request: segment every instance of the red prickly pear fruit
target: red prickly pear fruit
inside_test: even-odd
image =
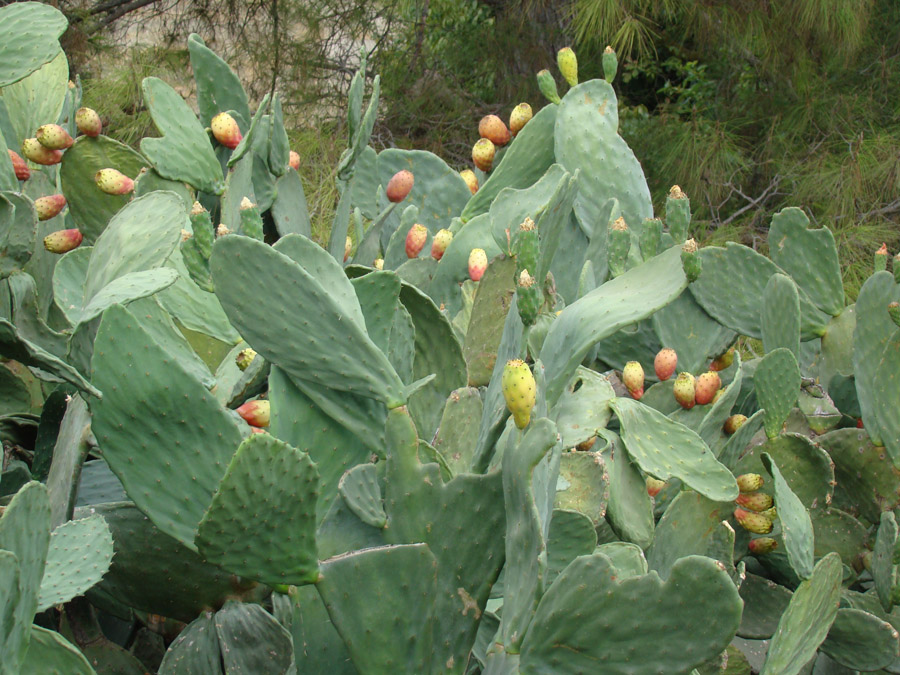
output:
[[[557,64],[561,74],[570,86],[573,87],[578,84],[578,69],[577,58],[573,50],[569,47],[564,47],[558,51],[557,58]]]
[[[426,242],[428,234],[428,230],[423,225],[416,223],[409,229],[405,242],[405,249],[407,257],[411,259],[418,257]]]
[[[758,512],[763,512],[773,507],[774,501],[770,495],[760,492],[751,492],[749,493],[740,493],[734,503],[746,509]]]
[[[712,361],[708,370],[715,372],[720,372],[730,367],[734,359],[734,348],[732,347]]]
[[[748,546],[750,552],[755,555],[762,555],[770,553],[777,549],[778,544],[776,540],[770,537],[760,537],[749,541]]]
[[[510,115],[509,127],[512,135],[514,136],[532,119],[533,115],[531,106],[527,102],[522,102],[513,109]]]
[[[383,270],[384,266],[384,262],[383,258],[376,258],[373,263],[373,267],[377,270]]]
[[[460,175],[465,182],[471,193],[474,194],[478,191],[478,181],[476,176],[474,172],[470,169],[466,169],[462,171],[461,170]]]
[[[675,372],[677,364],[677,354],[673,348],[663,348],[657,354],[654,360],[654,369],[660,381],[667,381]]]
[[[491,171],[496,151],[494,143],[490,140],[486,138],[482,138],[473,146],[472,155],[473,162],[477,168],[484,172]]]
[[[82,243],[83,237],[82,233],[77,229],[68,229],[54,232],[46,236],[43,240],[45,249],[51,253],[62,254],[72,250],[78,247]]]
[[[343,261],[345,262],[349,259],[352,249],[352,240],[348,235],[345,240],[345,245]]]
[[[694,407],[695,403],[695,381],[692,374],[685,372],[681,372],[676,378],[674,384],[673,391],[676,401],[685,409],[690,409]]]
[[[745,529],[756,534],[767,534],[772,531],[773,526],[773,522],[763,514],[750,511],[740,508],[736,508],[733,513],[735,520]]]
[[[644,372],[640,363],[636,361],[629,361],[625,366],[623,370],[623,382],[634,400],[640,400],[644,391]]]
[[[16,178],[21,181],[27,181],[30,177],[30,170],[22,157],[12,150],[8,149],[8,153],[13,166]]]
[[[488,264],[486,253],[482,248],[476,248],[471,250],[468,260],[468,270],[470,278],[474,281],[480,281],[483,276]]]
[[[39,127],[34,135],[40,143],[45,147],[52,150],[61,150],[69,148],[74,143],[74,139],[70,135],[64,128],[56,124],[46,124]]]
[[[656,497],[659,493],[667,484],[667,482],[658,479],[651,476],[646,476],[646,486],[647,492],[650,497]]]
[[[723,432],[729,435],[733,435],[748,419],[745,415],[739,414],[735,414],[726,419],[725,423],[723,425]]]
[[[91,137],[97,137],[102,132],[102,123],[99,115],[94,109],[83,107],[76,112],[75,119],[76,126],[81,134]]]
[[[761,475],[753,473],[738,475],[736,480],[741,493],[750,493],[758,490],[764,485],[764,480]]]
[[[243,138],[236,120],[228,112],[221,112],[212,118],[210,125],[214,138],[222,145],[231,149],[235,149]]]
[[[864,428],[864,424],[862,418],[858,418],[856,424],[856,428],[861,429],[863,429]]]
[[[60,213],[66,205],[66,198],[61,194],[56,194],[39,198],[35,200],[34,204],[36,212],[40,221],[48,220],[54,217]]]
[[[393,175],[386,188],[386,194],[389,201],[395,203],[401,202],[407,197],[414,185],[414,177],[411,171],[405,170],[401,170]]]
[[[49,166],[57,164],[61,162],[63,153],[59,150],[51,149],[45,147],[35,138],[28,138],[23,142],[22,149],[22,155],[29,160],[37,164]]]
[[[710,370],[696,378],[695,385],[695,401],[697,404],[704,405],[711,403],[719,390],[721,386],[721,380],[718,374]]]
[[[453,235],[451,231],[447,229],[441,229],[435,234],[432,245],[431,251],[431,255],[435,260],[440,261],[453,238]]]
[[[258,400],[248,401],[235,410],[249,425],[256,427],[268,427],[270,419],[270,404],[269,400],[259,399]]]
[[[114,195],[123,195],[131,193],[134,188],[134,181],[130,178],[116,169],[110,168],[99,170],[95,175],[95,182],[98,188],[104,193]]]
[[[479,123],[478,129],[480,137],[490,140],[496,147],[502,147],[510,141],[511,135],[505,123],[497,115],[486,115]]]
[[[874,255],[874,272],[885,271],[887,267],[887,260],[889,256],[888,250],[886,245],[884,242]]]
[[[294,170],[299,172],[300,166],[300,155],[295,151],[291,150],[289,153],[289,166]]]

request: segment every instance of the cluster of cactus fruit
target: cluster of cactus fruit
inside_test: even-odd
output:
[[[701,248],[690,237],[690,199],[676,186],[656,219],[641,166],[618,132],[614,52],[603,53],[604,79],[579,83],[575,53],[562,49],[557,66],[569,88],[562,96],[549,70],[537,75],[549,105],[515,107],[508,123],[486,117],[472,168],[459,173],[431,153],[368,146],[378,106],[379,78],[365,107],[365,62],[349,87],[348,146],[336,171],[340,199],[326,247],[312,241],[298,158],[289,148],[279,99],[266,97],[253,112],[237,77],[196,35],[188,39],[200,119],[172,88],[154,77],[143,81],[144,100],[161,136],[142,140],[140,152],[86,129],[78,82],[71,86],[58,39],[67,23],[51,6],[24,1],[0,9],[0,255],[4,454],[0,490],[0,673],[565,673],[700,674],[900,672],[900,421],[900,260],[881,250],[855,304],[846,305],[833,235],[790,208],[771,220],[768,258],[741,244]],[[29,164],[2,150],[59,135],[50,124],[74,139],[56,164]],[[42,237],[67,228],[82,233],[84,244],[59,256],[41,245]],[[52,195],[64,195],[67,207],[40,221],[45,210]],[[761,340],[762,356],[752,356],[741,336]]]

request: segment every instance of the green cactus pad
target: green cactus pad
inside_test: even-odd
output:
[[[610,477],[601,455],[594,452],[567,452],[561,454],[560,461],[558,487],[554,504],[555,508],[578,511],[588,517],[595,528],[602,521],[606,513],[610,489]]]
[[[338,486],[341,495],[350,510],[360,518],[364,523],[377,528],[383,528],[388,520],[384,510],[376,467],[370,463],[358,465],[347,471],[342,477]]]
[[[467,387],[454,390],[447,399],[433,446],[446,460],[453,474],[472,472],[472,461],[478,438],[478,430],[482,416],[483,406],[479,389]]]
[[[728,469],[717,461],[708,447],[699,436],[688,428],[666,417],[654,409],[627,398],[617,398],[609,403],[618,417],[622,428],[622,439],[629,454],[643,471],[662,480],[676,477],[703,495],[715,501],[729,501],[737,497],[738,489],[734,477]]]
[[[14,553],[0,549],[0,647],[4,648],[4,653],[11,662],[15,658],[16,662],[21,661],[21,651],[27,647],[27,635],[25,631],[33,619],[33,616],[20,622],[17,618],[21,602],[20,579],[20,570],[18,558]]]
[[[218,403],[205,387],[164,351],[124,308],[113,306],[104,315],[94,346],[93,379],[100,387],[109,387],[109,396],[92,405],[93,429],[105,458],[137,505],[148,514],[157,526],[192,549],[196,528],[241,438],[238,424]],[[136,400],[146,406],[146,413],[134,418],[133,405]],[[173,450],[178,454],[178,463],[166,461]]]
[[[625,672],[641,675],[663,672],[686,672],[719,654],[730,642],[740,622],[742,602],[728,575],[714,561],[696,555],[677,561],[668,581],[664,582],[654,573],[619,580],[609,558],[601,554],[577,558],[557,579],[542,598],[523,648],[521,658],[522,672],[536,673]],[[590,597],[591,611],[576,618],[571,609],[585,604]],[[714,623],[709,622],[710,615],[717,617]]]
[[[566,172],[560,164],[552,164],[536,182],[520,189],[508,187],[500,191],[490,206],[491,229],[495,243],[503,252],[510,253],[510,243],[516,240],[519,227],[527,216],[535,220],[553,196]],[[509,238],[507,238],[507,230],[509,230]],[[543,110],[550,110],[549,106]]]
[[[577,557],[592,554],[597,546],[597,535],[591,520],[584,514],[575,510],[553,509],[547,544],[547,568],[545,580],[545,586],[549,586],[564,569]]]
[[[894,582],[894,568],[893,559],[900,531],[894,513],[887,511],[882,513],[874,547],[874,554],[871,571],[875,584],[877,595],[885,612],[890,612],[894,604],[892,590]]]
[[[810,511],[814,532],[815,551],[816,556],[823,556],[832,551],[838,552],[847,568],[852,569],[859,566],[869,538],[869,528],[851,515],[835,508],[827,508]]]
[[[56,528],[71,518],[82,467],[89,450],[87,440],[90,427],[90,415],[83,399],[79,395],[71,398],[66,407],[66,412],[60,424],[53,450],[52,461],[46,482],[51,506],[51,527]]]
[[[497,351],[502,335],[506,314],[509,309],[515,288],[515,279],[516,259],[502,256],[493,260],[478,284],[463,350],[468,372],[468,385],[475,387],[488,385],[497,359]]]
[[[764,351],[768,353],[778,348],[786,348],[799,358],[800,344],[800,315],[799,296],[796,285],[791,278],[777,272],[770,277],[764,291],[761,315],[761,329]]]
[[[678,357],[678,370],[694,373],[708,367],[709,359],[725,350],[735,339],[736,333],[717,322],[695,301],[691,293],[683,292],[678,298],[652,316],[652,323],[660,344],[675,350]],[[644,368],[649,373],[653,373],[653,369]]]
[[[729,328],[749,337],[761,338],[760,319],[765,287],[772,275],[783,271],[771,261],[748,247],[731,242],[724,247],[703,247],[700,252],[703,270],[701,277],[690,286],[691,292],[699,304],[716,320]],[[802,291],[799,295],[801,314],[801,340],[808,340],[824,334],[828,316],[816,308]]]
[[[574,202],[578,193],[578,182],[581,170],[576,170],[571,174],[567,173],[562,176],[557,187],[543,212],[538,219],[536,225],[540,240],[540,255],[535,276],[538,283],[542,283],[551,269],[551,264],[567,229],[571,233],[583,238],[579,228],[572,223],[571,214]],[[579,264],[575,267],[569,266],[567,271],[578,270],[582,259],[580,250],[575,254]],[[565,246],[559,253],[564,254],[566,250]],[[556,276],[561,276],[557,270]]]
[[[869,613],[858,609],[840,608],[826,639],[822,644],[820,650],[828,655],[831,659],[852,670],[870,672],[889,667],[900,655],[900,636],[890,623],[883,621]]]
[[[897,413],[896,401],[900,400],[900,333],[898,328],[886,344],[871,384],[872,391],[875,395],[875,404],[874,412],[877,419],[882,441],[896,468],[900,468],[900,418]]]
[[[179,673],[205,673],[209,675],[223,675],[222,664],[218,637],[216,632],[213,612],[206,611],[187,625],[170,645],[159,668],[160,675],[175,675]]]
[[[5,87],[20,80],[61,54],[58,39],[67,28],[68,22],[64,15],[56,8],[38,3],[23,4],[17,3],[1,8],[0,13],[0,23],[3,27],[5,39],[0,51],[0,87]]]
[[[367,148],[377,116],[377,111],[380,95],[380,75],[376,75],[373,81],[370,99],[365,111],[359,119],[353,125],[354,129],[349,142],[349,151],[345,152],[341,159],[337,168],[337,173],[340,180],[346,180],[352,177],[356,162],[359,157]],[[357,112],[361,112],[361,105]],[[381,183],[386,185],[387,181]]]
[[[295,233],[311,238],[311,224],[301,178],[296,171],[290,170],[276,182],[276,196],[270,211],[278,234],[282,236]]]
[[[182,182],[170,180],[162,177],[155,170],[145,168],[140,171],[135,180],[134,191],[133,193],[134,197],[139,197],[155,191],[167,191],[177,193],[181,199],[184,209],[189,213],[195,200],[193,192],[188,185]]]
[[[791,489],[769,453],[762,452],[761,459],[766,469],[773,479],[773,485],[778,523],[780,523],[786,551],[792,567],[800,579],[807,579],[813,574],[814,554],[814,532],[809,513],[804,505]]]
[[[437,590],[437,562],[426,544],[410,544],[367,549],[332,558],[321,563],[321,578],[316,586],[324,602],[332,621],[343,639],[358,670],[363,673],[409,672],[430,672],[434,619],[434,600]],[[348,593],[347,588],[354,588],[354,593]]]
[[[300,585],[316,581],[318,574],[315,543],[315,505],[318,494],[318,476],[315,466],[307,455],[265,433],[249,436],[237,450],[198,528],[196,542],[198,549],[207,560],[241,576],[259,580],[269,585],[282,584]]]
[[[4,113],[4,127],[8,125],[14,129],[15,140],[11,140],[14,136],[7,136],[7,143],[17,151],[24,139],[35,136],[35,130],[42,124],[58,121],[64,105],[68,89],[69,73],[68,61],[64,52],[58,51],[54,58],[17,83],[3,87]]]
[[[4,255],[0,261],[0,278],[4,278],[19,270],[30,260],[35,243],[35,235],[38,222],[32,201],[25,196],[12,193],[1,193],[0,198],[0,240],[2,240],[2,251]]]
[[[818,562],[810,578],[802,582],[793,595],[787,609],[783,614],[770,644],[762,675],[797,675],[814,656],[817,649],[825,639],[836,617],[840,597],[842,570],[839,555],[830,554]]]
[[[276,618],[291,632],[294,654],[294,662],[299,673],[327,673],[335,675],[357,675],[358,671],[352,662],[346,647],[331,621],[321,598],[314,585],[291,587],[287,598],[278,594],[273,595]]]
[[[769,254],[774,262],[788,273],[819,309],[834,316],[840,315],[844,307],[844,292],[837,248],[832,232],[826,227],[809,230],[809,217],[798,207],[789,207],[777,213],[772,219],[768,234]]]
[[[221,111],[236,110],[245,119],[249,119],[251,115],[246,94],[237,76],[227,63],[207,47],[200,36],[194,33],[188,37],[188,46],[192,68],[197,86],[197,99],[202,125],[208,126],[212,118]]]
[[[615,391],[607,378],[587,368],[578,367],[575,373],[552,410],[552,414],[562,439],[563,448],[571,448],[591,438],[597,430],[605,428],[612,414],[608,404],[615,396]]]
[[[788,589],[766,578],[748,573],[740,587],[740,593],[744,606],[740,627],[737,632],[738,636],[747,639],[768,639],[772,637],[777,629],[780,618],[789,605],[792,595]]]
[[[66,602],[75,597],[81,595],[99,581],[107,571],[113,556],[113,539],[108,527],[101,516],[94,517],[65,523],[56,528],[51,535],[46,564],[40,587],[38,611],[42,611],[52,606]]]
[[[648,566],[642,548],[632,543],[616,541],[602,544],[594,552],[604,554],[613,564],[619,578],[639,577],[648,573]]]
[[[144,101],[158,130],[163,134],[163,138],[144,138],[141,142],[141,150],[159,174],[170,179],[186,182],[199,190],[219,195],[225,190],[221,167],[207,135],[187,104],[173,88],[158,78],[148,77],[142,81],[142,90]]]
[[[759,410],[747,419],[741,427],[728,440],[720,452],[718,460],[735,473],[735,466],[744,450],[759,430],[763,429],[765,410]]]
[[[613,449],[608,462],[610,466],[610,492],[606,517],[615,532],[621,539],[639,545],[642,549],[649,547],[653,539],[655,527],[652,502],[647,492],[645,479],[616,436]],[[605,431],[600,437],[612,436],[613,432]]]
[[[606,283],[566,308],[551,326],[541,351],[541,359],[547,371],[547,390],[545,394],[549,405],[554,406],[568,381],[581,361],[596,342],[625,326],[646,317],[675,299],[687,285],[681,266],[679,249],[672,248],[610,282]]]
[[[259,605],[249,603],[229,602],[213,616],[225,673],[270,673],[274,675],[283,675],[287,673],[292,663],[292,644],[290,636],[274,617]]]
[[[19,190],[19,182],[15,174],[11,159],[8,153],[8,148],[1,130],[0,131],[0,191],[5,191],[14,192]]]
[[[779,434],[790,412],[797,400],[801,382],[801,377],[796,358],[792,352],[785,348],[778,348],[768,353],[761,361],[756,369],[753,380],[758,404],[766,411],[764,424],[767,436],[771,439]]]
[[[21,673],[66,673],[66,675],[96,675],[95,671],[83,653],[65,639],[59,633],[34,625],[31,630],[31,636],[28,650],[21,665]]]

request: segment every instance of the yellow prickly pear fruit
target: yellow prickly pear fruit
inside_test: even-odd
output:
[[[777,541],[770,537],[760,537],[750,541],[748,545],[750,552],[756,555],[762,555],[770,553],[777,549]]]
[[[774,501],[772,496],[761,492],[753,492],[749,493],[741,493],[734,502],[743,508],[757,512],[764,512],[774,507]]]
[[[623,382],[634,400],[640,400],[644,392],[644,372],[640,363],[636,361],[629,361],[625,366],[623,370]]]
[[[764,480],[761,475],[753,473],[738,475],[736,479],[740,493],[750,493],[758,490],[764,485]]]
[[[251,348],[248,347],[240,351],[236,357],[236,364],[241,371],[245,371],[250,365],[258,353]]]
[[[518,358],[507,362],[502,374],[501,385],[503,394],[509,410],[513,416],[517,428],[524,429],[530,421],[531,413],[536,401],[536,382],[527,364]]]
[[[384,265],[384,261],[383,258],[376,258],[373,263],[373,267],[378,270],[383,270]]]
[[[474,194],[478,191],[478,181],[476,176],[474,172],[470,169],[466,169],[462,171],[461,170],[460,175],[465,182],[471,193]]]
[[[733,514],[738,523],[745,529],[756,534],[767,534],[772,531],[773,525],[772,521],[764,514],[745,510],[741,508],[736,508]]]
[[[647,476],[645,480],[647,491],[649,496],[654,497],[667,485],[666,481],[660,480],[651,476]]]
[[[473,147],[472,154],[473,164],[483,172],[491,171],[496,151],[495,145],[488,138],[480,138]]]
[[[571,87],[578,84],[578,69],[577,58],[573,50],[569,47],[565,47],[560,49],[557,55],[557,64],[562,75]]]
[[[509,125],[510,131],[514,137],[533,117],[533,112],[531,106],[526,102],[522,102],[515,107],[510,114]]]

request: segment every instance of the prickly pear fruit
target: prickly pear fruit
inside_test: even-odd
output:
[[[710,371],[696,378],[695,385],[695,401],[697,404],[704,405],[711,403],[719,390],[721,386],[721,380],[717,373]]]
[[[300,154],[293,150],[289,150],[289,166],[294,170],[299,172],[300,168]]]
[[[764,480],[761,475],[753,473],[738,475],[736,480],[741,493],[750,493],[758,490],[764,485]]]
[[[636,361],[629,361],[625,366],[623,370],[623,382],[634,400],[640,400],[644,392],[644,372],[640,363]]]
[[[348,235],[345,239],[345,246],[343,260],[345,263],[349,259],[352,249],[352,240]]]
[[[482,248],[474,248],[470,253],[468,260],[468,269],[470,278],[474,281],[480,281],[483,276],[488,264],[486,253]]]
[[[219,144],[234,150],[243,138],[236,120],[228,112],[221,112],[212,118],[210,125],[213,135]]]
[[[746,509],[738,508],[734,510],[733,514],[738,523],[745,529],[756,534],[767,534],[772,531],[773,526],[773,522],[763,514],[745,510]]]
[[[416,223],[409,229],[405,242],[405,249],[407,257],[411,259],[417,257],[422,250],[426,242],[428,234],[428,230],[423,225]]]
[[[239,352],[236,358],[236,364],[241,371],[245,371],[251,364],[254,359],[257,355],[256,351],[248,347]]]
[[[643,221],[641,231],[639,237],[639,243],[643,260],[648,260],[653,257],[658,253],[663,231],[663,225],[661,220],[657,218],[648,218]]]
[[[487,115],[480,120],[478,127],[480,137],[488,139],[497,147],[503,147],[508,143],[511,137],[510,133],[505,123],[497,115]]]
[[[239,206],[241,229],[242,234],[249,236],[260,241],[264,240],[264,227],[262,217],[256,204],[245,196],[242,199]]]
[[[131,193],[134,188],[134,181],[116,169],[110,168],[99,170],[95,175],[95,183],[102,192],[113,195],[122,195]]]
[[[83,107],[78,109],[75,116],[75,122],[79,132],[84,135],[90,137],[98,137],[102,131],[102,123],[99,115],[94,109]]]
[[[760,492],[751,492],[749,493],[740,493],[734,503],[746,509],[758,512],[763,512],[773,507],[774,501],[770,495]]]
[[[492,168],[496,150],[492,141],[486,138],[480,138],[473,147],[472,154],[473,164],[483,172],[489,172]]]
[[[56,124],[46,124],[39,127],[34,135],[40,143],[46,148],[54,150],[61,150],[69,148],[74,143],[74,139],[70,135],[64,128]]]
[[[517,277],[521,275],[522,270],[536,270],[539,261],[540,247],[539,235],[534,222],[530,217],[526,217],[524,221],[520,224],[516,233],[512,248],[512,252],[516,258],[516,269]]]
[[[57,164],[61,162],[63,153],[59,150],[51,149],[45,147],[35,138],[29,138],[24,140],[22,147],[22,155],[29,160],[37,164],[49,166]]]
[[[569,47],[564,47],[558,51],[557,58],[557,64],[560,72],[569,85],[573,87],[578,84],[578,69],[577,58],[573,50]]]
[[[65,253],[76,248],[82,243],[83,237],[82,233],[77,229],[68,229],[54,232],[46,236],[43,240],[44,246],[46,250],[52,253],[61,254]]]
[[[543,301],[543,291],[531,275],[527,269],[523,269],[517,279],[517,310],[523,323],[526,327],[532,326],[536,323]]]
[[[35,210],[40,221],[47,220],[54,217],[60,213],[66,205],[66,198],[61,194],[56,194],[36,199],[34,203]]]
[[[739,414],[735,414],[726,419],[725,423],[723,425],[723,430],[726,434],[731,435],[735,433],[748,419],[745,415]]]
[[[27,181],[30,177],[30,170],[22,157],[12,150],[8,149],[8,153],[13,166],[16,178],[21,181]]]
[[[510,114],[509,127],[511,134],[514,136],[533,118],[533,112],[531,106],[526,102],[522,102],[515,107]]]
[[[604,79],[611,84],[616,74],[618,63],[616,54],[611,46],[607,46],[602,56],[602,66],[604,73]]]
[[[694,407],[695,403],[695,382],[692,374],[685,372],[681,372],[676,378],[673,389],[674,395],[677,402],[685,409],[690,409]]]
[[[517,428],[524,429],[530,421],[531,413],[536,401],[536,382],[527,364],[523,360],[516,359],[508,361],[503,370],[501,381],[501,387],[508,409],[513,416]]]
[[[900,303],[896,302],[889,303],[888,308],[888,312],[891,319],[897,326],[900,326]]]
[[[393,203],[398,203],[403,201],[408,195],[413,187],[414,179],[412,172],[405,170],[401,170],[393,175],[389,181],[386,190],[386,195],[389,201]]]
[[[777,507],[773,505],[769,508],[759,513],[772,521],[773,523],[777,516]]]
[[[730,367],[733,362],[735,349],[732,347],[725,352],[714,359],[710,365],[709,370],[715,372],[720,372]]]
[[[431,257],[438,261],[440,261],[453,238],[453,234],[447,229],[440,229],[435,235],[433,239],[431,251]]]
[[[470,169],[466,169],[462,171],[461,170],[460,175],[466,184],[472,194],[476,193],[478,189],[478,181],[476,176],[474,172]]]
[[[625,272],[626,261],[631,247],[631,236],[624,217],[619,217],[609,226],[607,250],[608,263],[610,274],[614,277],[619,276]]]
[[[576,445],[576,450],[584,452],[590,451],[596,442],[598,436],[593,436],[586,440]]]
[[[683,270],[689,282],[696,281],[700,276],[702,269],[702,262],[699,256],[699,247],[694,239],[688,239],[682,246],[682,250],[681,257]]]
[[[542,94],[552,103],[559,104],[561,100],[558,94],[556,83],[551,73],[546,69],[539,71],[537,77],[539,88]]]
[[[646,486],[647,492],[650,497],[656,497],[659,493],[667,484],[667,482],[658,479],[651,476],[646,476]]]
[[[384,261],[383,258],[376,258],[373,263],[373,267],[377,270],[383,270],[384,265]]]
[[[777,541],[770,537],[758,537],[760,538],[753,539],[748,543],[748,547],[751,553],[755,555],[763,555],[773,552],[777,547]]]
[[[249,425],[256,427],[268,427],[270,419],[270,401],[262,399],[248,401],[235,410]]]
[[[654,361],[654,369],[659,380],[666,381],[675,373],[677,365],[677,354],[673,348],[663,348],[656,355]]]
[[[874,255],[874,271],[877,272],[886,270],[887,266],[887,260],[889,255],[887,247],[884,242]]]

